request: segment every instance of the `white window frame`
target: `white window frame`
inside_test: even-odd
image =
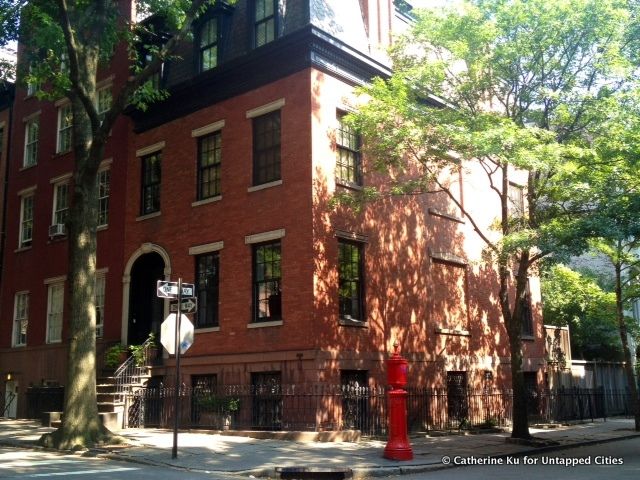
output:
[[[56,153],[65,153],[71,151],[72,147],[72,136],[73,120],[72,116],[71,103],[65,103],[58,108],[58,117],[57,140],[57,146]],[[67,112],[69,112],[69,116],[67,116]]]
[[[109,200],[110,194],[111,170],[108,166],[107,168],[103,168],[98,171],[98,198],[99,202],[98,221],[98,227],[107,227],[109,222]],[[104,178],[104,177],[106,177],[106,182]]]
[[[69,214],[69,180],[65,180],[54,183],[53,189],[52,216],[52,221],[51,225],[61,224],[65,225]],[[60,191],[64,189],[64,192]],[[64,193],[64,196],[60,194]]]
[[[99,338],[103,337],[104,331],[105,296],[106,294],[106,270],[101,271],[97,271],[96,274],[95,299],[94,298],[96,313],[96,337]]]
[[[14,302],[14,315],[12,337],[12,347],[19,347],[27,345],[28,321],[29,319],[29,291],[23,291],[15,293]]]
[[[25,123],[25,138],[23,162],[23,168],[27,168],[38,164],[37,163],[39,138],[39,115],[29,119]]]
[[[19,241],[19,248],[24,248],[32,246],[33,236],[34,210],[34,199],[35,197],[33,190],[20,196],[20,216]],[[25,208],[27,199],[30,201],[30,217],[25,219]],[[28,227],[29,234],[26,238],[25,233]]]
[[[62,340],[62,335],[64,308],[64,295],[65,285],[64,280],[48,283],[47,319],[47,326],[46,343],[60,343]]]
[[[104,120],[105,113],[111,108],[113,99],[111,85],[110,85],[100,88],[96,92],[96,109],[101,122]]]

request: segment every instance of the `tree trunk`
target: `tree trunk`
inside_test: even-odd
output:
[[[74,148],[75,160],[73,194],[67,223],[68,239],[68,286],[70,314],[69,329],[68,373],[65,389],[64,414],[62,425],[58,430],[42,437],[39,441],[44,445],[61,449],[75,449],[98,444],[110,433],[101,423],[98,415],[96,385],[96,345],[95,336],[96,326],[95,293],[96,249],[98,203],[97,169],[104,153],[104,142],[95,139],[82,105],[78,98],[72,98],[74,116]]]
[[[522,365],[523,361],[523,356],[521,338],[522,323],[521,314],[521,301],[526,292],[529,256],[528,252],[522,252],[518,260],[518,272],[516,278],[515,302],[512,310],[511,304],[508,293],[510,285],[510,274],[506,264],[500,265],[500,304],[503,317],[508,334],[511,359],[511,375],[513,395],[512,404],[512,438],[518,438],[527,439],[531,438],[528,426],[527,394]]]
[[[640,432],[640,403],[638,397],[638,390],[636,380],[633,369],[632,357],[631,352],[629,347],[628,334],[624,312],[622,290],[622,266],[619,260],[614,264],[615,274],[616,318],[618,323],[620,336],[622,345],[625,365],[625,372],[630,393],[630,409],[634,416],[635,420],[635,430]]]

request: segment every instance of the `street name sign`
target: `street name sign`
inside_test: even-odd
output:
[[[178,282],[169,282],[171,281],[157,280],[157,296],[161,298],[178,298]],[[182,283],[182,298],[188,298],[195,297],[195,288],[194,284]]]

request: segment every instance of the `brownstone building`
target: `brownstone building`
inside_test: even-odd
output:
[[[104,168],[108,173],[108,223],[99,235],[99,269],[104,281],[98,302],[102,320],[99,345],[143,342],[150,332],[156,333],[170,306],[156,296],[156,280],[180,278],[196,286],[199,308],[194,317],[195,341],[182,360],[182,382],[228,384],[384,384],[385,360],[397,341],[409,363],[410,384],[444,388],[449,382],[478,387],[509,385],[509,353],[507,337],[496,300],[496,271],[481,260],[482,244],[457,210],[438,195],[380,200],[357,213],[329,203],[336,191],[356,191],[381,180],[360,153],[360,137],[341,120],[357,103],[353,88],[376,76],[391,73],[384,53],[393,33],[411,21],[390,2],[319,0],[240,0],[232,7],[221,1],[194,25],[194,44],[183,45],[179,59],[165,65],[159,80],[171,93],[168,99],[144,112],[134,112],[114,129]],[[65,239],[54,230],[59,184],[68,181],[71,157],[54,153],[61,137],[60,104],[41,103],[18,90],[8,195],[7,242],[2,290],[0,342],[0,372],[11,373],[22,394],[30,384],[64,382],[66,311],[64,307]],[[541,381],[544,358],[538,281],[531,278],[524,368],[531,383]],[[451,178],[466,206],[490,225],[499,210],[480,178],[471,171]],[[38,163],[25,167],[31,143],[30,125],[33,118],[59,129],[40,129]],[[153,382],[173,376],[173,357],[166,356],[152,368]],[[125,63],[105,72],[105,85],[117,85],[127,73]],[[32,235],[25,244],[25,218],[30,214]],[[24,403],[19,402],[18,415],[24,415]]]

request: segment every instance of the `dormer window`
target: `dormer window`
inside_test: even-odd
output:
[[[203,24],[200,30],[199,52],[200,70],[202,72],[216,67],[218,63],[218,43],[219,35],[218,18],[211,18]]]
[[[255,0],[254,31],[255,47],[259,47],[275,40],[276,36],[276,26],[277,0]]]

